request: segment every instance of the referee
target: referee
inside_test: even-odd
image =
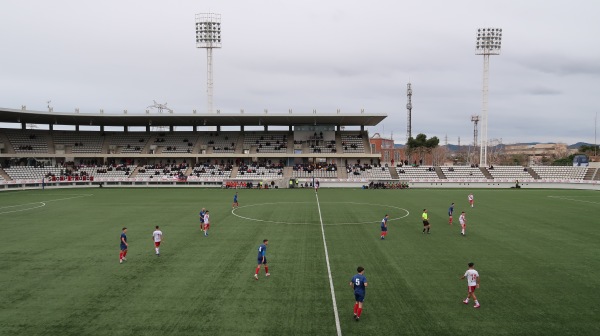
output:
[[[424,235],[426,231],[428,235],[430,232],[430,224],[428,220],[428,216],[427,209],[423,209],[422,219],[423,223],[423,233]]]

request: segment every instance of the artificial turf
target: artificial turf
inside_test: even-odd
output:
[[[468,207],[467,196],[471,190],[461,189],[362,190],[356,189],[320,189],[317,198],[313,190],[239,190],[240,207],[232,214],[231,207],[234,191],[192,188],[17,190],[0,193],[0,291],[0,335],[336,335],[336,329],[321,227],[322,217],[342,335],[600,335],[600,225],[600,194],[596,191],[554,190],[474,190],[475,208]],[[349,282],[358,265],[363,266],[369,283],[361,322],[352,320],[354,297]],[[481,309],[460,302],[466,297],[466,282],[459,280],[471,260],[481,275],[481,288],[477,290]],[[267,255],[271,277],[253,278],[258,247],[264,238],[269,239]],[[197,214],[203,206],[211,211],[211,228],[208,237],[202,237]],[[120,230],[128,226],[129,253],[124,264],[118,262]],[[151,234],[157,224],[165,234],[160,257],[155,257]],[[386,213],[391,216],[387,240],[379,240],[379,222]],[[432,226],[430,235],[422,234],[421,213],[427,207]],[[458,216],[463,209],[467,215],[467,236],[459,235]],[[451,202],[456,202],[454,226],[448,225],[447,210]]]

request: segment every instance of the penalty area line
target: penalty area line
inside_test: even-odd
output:
[[[318,209],[321,226],[322,235],[324,246],[325,255],[329,281],[332,300],[335,320],[337,335],[340,336],[342,335],[341,330],[339,316],[333,282],[327,246],[324,228],[320,206],[318,195],[319,194],[315,193]]]

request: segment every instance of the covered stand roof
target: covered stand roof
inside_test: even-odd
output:
[[[73,113],[34,111],[15,109],[0,108],[0,122],[9,123],[55,124],[66,125],[124,126],[266,126],[313,125],[367,126],[375,126],[388,116],[384,113],[256,113],[191,113],[187,114],[171,113],[160,114],[156,113],[137,114],[131,113],[112,114],[106,113]]]

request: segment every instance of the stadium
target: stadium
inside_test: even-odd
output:
[[[0,287],[0,335],[459,335],[599,335],[600,280],[598,209],[600,202],[600,166],[598,156],[576,151],[554,164],[506,164],[490,153],[496,148],[488,143],[487,126],[482,120],[480,144],[476,139],[468,153],[445,146],[414,145],[421,135],[411,136],[411,88],[407,92],[407,143],[398,144],[376,131],[393,118],[384,112],[337,112],[298,111],[229,112],[213,111],[211,51],[208,47],[207,111],[175,112],[155,102],[160,111],[74,112],[7,107],[0,108],[0,227],[2,231]],[[196,43],[206,49],[197,29],[205,29],[208,21],[196,21]],[[484,121],[487,117],[487,88],[484,84]],[[525,145],[533,157],[546,155]]]

